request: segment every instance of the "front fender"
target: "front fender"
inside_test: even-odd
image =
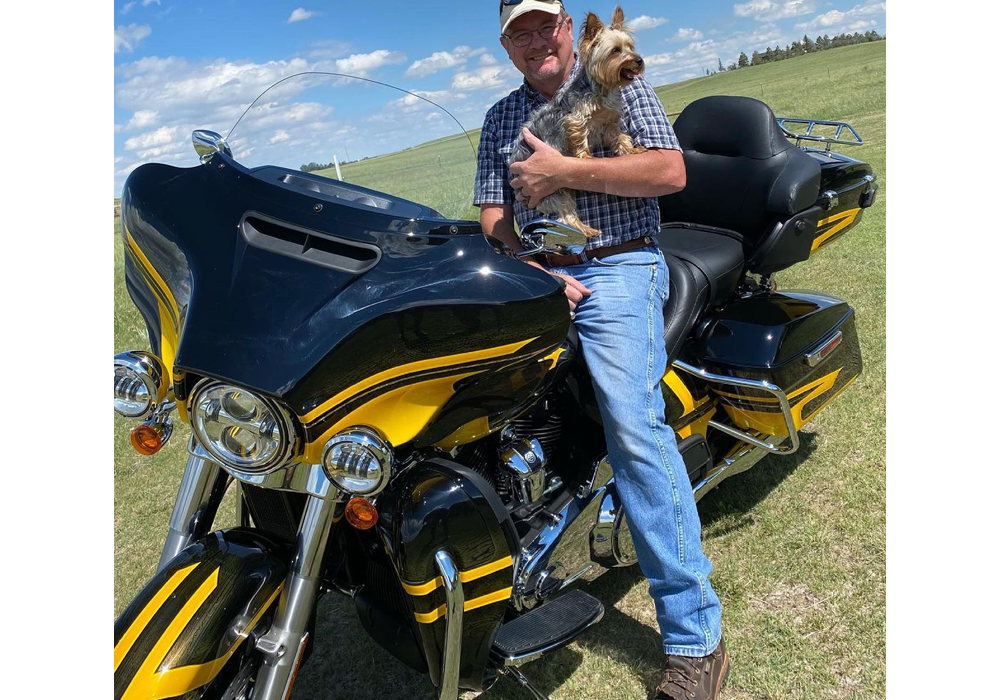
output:
[[[185,548],[161,571],[154,576],[115,622],[115,700],[157,700],[178,696],[207,684],[215,677],[269,610],[274,609],[284,582],[286,567],[277,545],[258,532],[248,529],[234,529],[213,533]]]

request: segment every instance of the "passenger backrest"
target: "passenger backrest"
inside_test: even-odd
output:
[[[760,253],[786,247],[788,235],[776,230],[776,226],[817,203],[820,181],[820,167],[817,161],[790,143],[783,135],[770,108],[757,99],[733,96],[713,96],[700,99],[687,106],[674,122],[674,129],[683,150],[688,183],[682,192],[660,198],[661,222],[685,221],[734,230],[743,235],[747,257],[753,269],[755,256],[760,262]],[[795,258],[803,247],[807,258],[812,232],[806,232],[810,240],[795,245]]]

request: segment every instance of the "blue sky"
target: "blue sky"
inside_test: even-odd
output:
[[[420,93],[450,109],[467,129],[477,128],[489,106],[519,84],[522,78],[511,66],[498,42],[498,0],[387,2],[381,0],[321,2],[132,0],[115,4],[115,146],[114,185],[116,197],[128,173],[144,161],[189,166],[197,163],[190,141],[191,130],[204,127],[225,134],[254,97],[278,79],[303,70],[330,71],[368,77]],[[308,85],[297,79],[265,97],[232,136],[233,151],[250,166],[268,162],[295,167],[308,161],[329,162],[335,154],[342,160],[393,150],[457,131],[455,123],[421,101],[389,89],[331,80]],[[826,0],[759,0],[733,1],[627,0],[621,4],[634,25],[637,48],[647,60],[647,77],[655,86],[680,81],[735,60],[739,52],[786,44],[800,37],[875,29],[885,34],[885,2]],[[578,26],[588,10],[608,19],[616,2],[566,0],[566,7]]]

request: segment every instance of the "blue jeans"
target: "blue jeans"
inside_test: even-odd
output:
[[[714,651],[721,637],[721,604],[708,579],[712,566],[701,548],[701,526],[690,482],[671,427],[665,422],[665,402],[660,388],[667,362],[663,333],[663,308],[669,292],[667,267],[658,246],[649,246],[570,266],[550,269],[574,277],[593,292],[577,305],[575,322],[604,423],[609,458],[635,546],[639,565],[649,582],[649,592],[655,605],[665,653],[686,656],[703,656]]]

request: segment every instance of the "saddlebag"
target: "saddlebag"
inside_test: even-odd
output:
[[[837,298],[810,292],[764,293],[738,300],[710,317],[697,347],[695,364],[719,375],[769,381],[787,395],[795,430],[800,429],[861,373],[862,362],[853,309],[845,302]],[[733,424],[740,429],[757,431],[765,435],[788,436],[786,421],[778,399],[771,393],[734,385],[712,385],[711,389],[720,397],[720,404]]]

